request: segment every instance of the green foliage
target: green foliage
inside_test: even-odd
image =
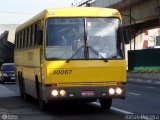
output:
[[[134,67],[134,70],[130,71],[133,72],[142,72],[140,73],[147,72],[160,72],[160,67]]]

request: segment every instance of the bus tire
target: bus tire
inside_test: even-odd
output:
[[[22,77],[20,76],[23,76],[19,74],[18,76],[19,86],[20,96],[22,100],[23,98],[23,88],[22,81]]]
[[[21,98],[27,101],[29,100],[29,96],[30,95],[26,94],[25,87],[24,79],[22,75],[21,74],[19,83],[20,85],[20,94]]]
[[[105,111],[110,109],[112,104],[112,99],[110,98],[106,99],[100,99],[100,102],[101,108],[104,112]]]
[[[45,111],[47,106],[47,103],[44,103],[46,102],[41,99],[42,94],[41,96],[40,83],[39,85],[38,80],[36,80],[36,88],[38,101],[40,109],[40,110]]]
[[[47,104],[39,97],[38,99],[40,110],[45,111],[46,110],[46,106]]]
[[[22,96],[23,94],[23,98],[25,101],[29,101],[29,97],[31,97],[26,93],[25,89],[25,85],[23,77],[22,79],[22,87],[23,85],[22,89],[23,87],[22,93],[23,91]]]

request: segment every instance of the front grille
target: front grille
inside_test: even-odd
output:
[[[118,83],[114,81],[108,81],[106,82],[79,82],[65,83],[60,83],[56,84],[60,87],[69,86],[106,86],[115,85]]]

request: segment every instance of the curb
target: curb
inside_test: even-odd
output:
[[[152,80],[146,79],[148,80],[144,79],[132,78],[130,78],[128,76],[127,81],[131,82],[144,83],[149,84],[160,85],[160,81],[158,80]]]

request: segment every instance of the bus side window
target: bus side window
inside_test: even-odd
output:
[[[42,45],[43,35],[43,31],[41,30],[37,30],[36,35],[37,33],[37,40],[36,38],[37,44],[38,45]]]
[[[33,46],[37,45],[36,39],[37,35],[36,37],[37,29],[37,24],[33,24],[31,27],[31,46]]]
[[[21,38],[20,40],[21,33],[19,31],[18,36],[18,41],[17,45],[18,43],[18,48],[20,48],[20,44]]]
[[[27,28],[26,31],[27,35],[26,33],[26,47],[29,47],[29,28]]]
[[[21,30],[21,35],[20,44],[20,48],[22,48],[23,44],[23,40],[22,42],[23,38],[22,32],[23,33]]]
[[[36,38],[36,41],[37,45],[42,45],[43,37],[43,30],[41,29],[41,25],[39,21],[37,24]]]
[[[34,36],[35,26],[33,24],[31,27],[32,31],[31,29],[31,46],[34,46]]]
[[[24,48],[24,30],[22,30],[22,33],[21,38],[22,36],[21,44],[21,48]]]
[[[37,40],[36,42],[37,36],[37,24],[33,25],[35,26],[34,33],[34,45],[37,45]]]
[[[25,48],[25,30],[22,30],[22,48]]]
[[[23,48],[23,32],[21,30],[21,35],[20,44],[20,48]]]
[[[21,32],[19,32],[19,37],[18,44],[18,48],[22,47],[20,46],[21,42],[20,44],[21,40]]]
[[[15,37],[15,48],[17,48],[17,39],[18,35],[17,37],[18,34],[16,32]]]
[[[27,29],[25,29],[24,32],[24,48],[28,47],[27,46]]]
[[[32,46],[31,45],[31,27],[29,27],[28,32],[28,47]]]

